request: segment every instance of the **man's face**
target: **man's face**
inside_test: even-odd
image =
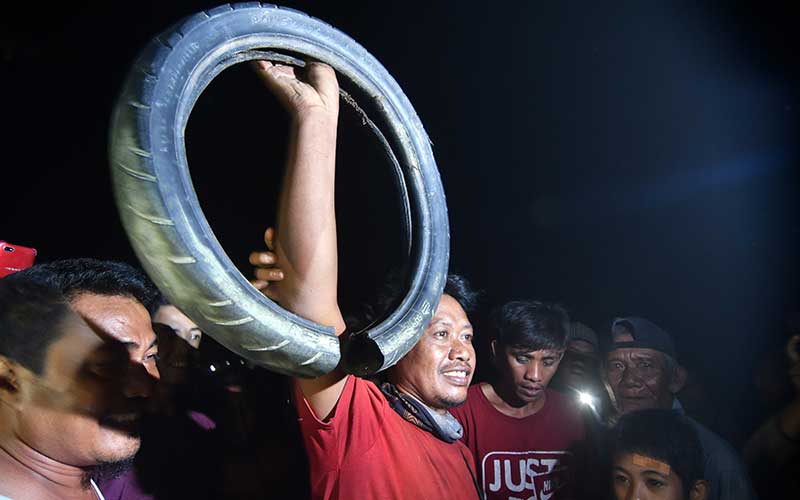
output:
[[[148,312],[138,301],[127,297],[84,294],[74,298],[71,305],[83,318],[85,322],[76,317],[68,318],[62,327],[64,334],[48,348],[42,377],[32,376],[19,410],[17,435],[37,451],[63,463],[81,467],[90,467],[105,462],[117,462],[132,458],[140,447],[137,425],[144,399],[150,395],[153,383],[159,376],[156,365],[157,347]]]
[[[202,337],[202,331],[195,323],[174,306],[170,305],[160,306],[153,319],[155,331],[158,335],[160,358],[158,364],[159,371],[161,375],[161,381],[170,384],[184,384],[188,376],[188,368],[193,354],[199,348]]]
[[[607,355],[606,376],[614,395],[620,415],[644,409],[669,409],[672,405],[675,389],[671,386],[673,379],[664,356],[661,352],[650,349],[636,348],[620,348],[612,351]]]
[[[679,476],[671,469],[669,465],[653,458],[631,453],[625,453],[615,457],[612,473],[612,480],[614,495],[617,500],[684,500],[683,485]]]
[[[433,318],[415,347],[397,364],[392,373],[393,380],[400,390],[415,397],[432,408],[442,410],[463,403],[466,399],[469,386],[475,367],[475,352],[472,344],[473,332],[472,327],[464,311],[457,301],[448,295],[443,295]]]
[[[166,325],[173,329],[175,334],[194,349],[199,349],[202,338],[202,331],[199,326],[174,306],[170,305],[164,305],[159,308],[153,318],[154,322]]]
[[[595,348],[590,342],[580,339],[576,339],[569,342],[566,353],[562,359],[556,376],[562,386],[582,391],[590,391],[599,385],[599,362]]]
[[[501,375],[501,383],[507,387],[505,393],[515,396],[516,401],[507,401],[513,405],[523,405],[543,400],[546,388],[557,370],[564,351],[548,349],[532,351],[524,348],[509,346],[502,346],[493,340],[492,346],[499,371]]]

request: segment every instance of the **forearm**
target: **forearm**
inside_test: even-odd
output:
[[[337,251],[335,205],[335,162],[337,117],[334,113],[312,112],[293,118],[292,122],[286,172],[279,201],[276,244],[275,251],[284,269],[285,280],[280,284],[284,307],[307,319],[336,328],[337,334],[344,330],[344,323],[338,310],[337,289],[338,258]]]

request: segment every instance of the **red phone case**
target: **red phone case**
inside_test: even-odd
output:
[[[4,241],[0,241],[0,278],[21,270],[31,267],[34,263],[37,253],[36,249],[23,246],[10,244]]]

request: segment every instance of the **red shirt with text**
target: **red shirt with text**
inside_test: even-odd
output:
[[[572,402],[556,391],[546,389],[546,403],[536,414],[523,418],[516,418],[503,414],[495,408],[483,393],[482,384],[470,386],[466,403],[450,410],[464,428],[463,440],[475,458],[479,484],[487,499],[518,500],[563,500],[569,498],[570,468],[573,461],[571,446],[584,438],[585,430],[581,415]]]

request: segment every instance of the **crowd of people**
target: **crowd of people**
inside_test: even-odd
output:
[[[128,264],[85,258],[39,264],[0,279],[0,499],[324,498],[362,499],[656,499],[727,500],[786,497],[796,490],[800,445],[800,336],[791,337],[787,349],[796,398],[758,429],[741,452],[686,413],[677,396],[688,380],[672,335],[647,318],[619,315],[605,337],[570,317],[563,306],[540,300],[515,300],[493,309],[485,332],[474,332],[472,318],[479,297],[464,276],[449,274],[438,306],[415,346],[393,367],[368,379],[336,370],[319,378],[290,380],[255,369],[220,346],[174,305],[169,304],[143,274]],[[267,249],[249,255],[256,272],[253,285],[285,308],[305,318],[332,327],[344,339],[350,331],[339,306],[334,182],[339,94],[334,70],[321,63],[309,63],[303,73],[291,67],[260,60],[253,66],[268,88],[281,100],[291,115],[290,149],[275,229],[266,231]],[[487,336],[492,378],[475,384],[476,335]]]

